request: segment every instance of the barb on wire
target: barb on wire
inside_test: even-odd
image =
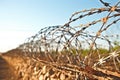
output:
[[[107,56],[103,58],[103,57],[99,59],[97,63],[94,64],[94,67],[98,66],[96,65],[101,65],[107,62],[108,58],[109,59],[113,59],[114,64],[116,69],[119,70],[116,63],[117,60],[119,64],[119,60],[120,61],[118,57],[119,57],[119,55],[120,51],[115,51],[110,53],[109,52],[109,56]],[[109,60],[109,61],[110,61],[111,60]]]
[[[105,6],[108,7],[108,6],[111,7],[110,4],[110,3],[105,2],[102,0],[99,1]]]

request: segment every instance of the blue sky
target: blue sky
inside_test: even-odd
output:
[[[26,38],[30,37],[30,36],[35,34],[36,33],[42,28],[47,27],[45,26],[62,25],[67,22],[72,13],[79,11],[83,9],[88,9],[96,7],[102,7],[102,4],[98,1],[100,0],[0,0],[0,52],[2,52],[15,48],[24,42]],[[111,3],[118,1],[119,0],[115,0],[113,1],[111,0]]]

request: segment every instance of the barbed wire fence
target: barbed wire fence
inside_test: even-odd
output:
[[[120,1],[118,1],[115,5],[111,5],[108,3],[101,0],[98,0],[105,6],[101,8],[94,8],[86,10],[87,9],[73,13],[68,22],[63,25],[61,25],[46,27],[42,29],[36,34],[27,39],[24,44],[20,45],[18,48],[23,50],[26,56],[27,55],[36,55],[34,54],[40,55],[44,53],[46,55],[50,57],[50,59],[54,58],[50,55],[54,54],[61,55],[65,53],[65,54],[72,55],[72,54],[76,56],[75,59],[76,61],[79,57],[79,63],[82,63],[82,65],[88,65],[93,67],[97,67],[98,65],[102,65],[105,63],[110,61],[113,62],[114,66],[115,66],[116,70],[120,70],[120,65],[119,67],[120,61],[120,55],[119,57],[120,50],[119,48],[115,49],[114,48],[115,44],[115,40],[118,40],[118,42],[120,38],[120,34],[118,34],[117,31],[113,31],[117,33],[112,35],[112,31],[111,30],[111,34],[106,34],[105,32],[109,30],[111,29],[109,28],[115,27],[115,25],[119,23],[120,19]],[[102,56],[99,49],[102,49],[100,48],[106,49],[108,50],[108,54]],[[84,55],[84,50],[88,49],[88,53],[85,54],[85,56],[81,56]],[[74,26],[73,23],[82,23],[77,26]],[[72,61],[67,58],[70,64]],[[96,61],[94,60],[94,56],[96,57]],[[59,59],[59,58],[60,57],[56,58]],[[51,60],[54,61],[56,60]]]

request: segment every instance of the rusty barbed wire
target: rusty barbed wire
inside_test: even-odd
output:
[[[91,61],[93,55],[97,54],[98,59],[97,61],[99,62],[95,62],[92,66],[97,66],[98,64],[102,64],[106,62],[106,59],[113,57],[113,63],[114,63],[115,66],[117,70],[118,68],[116,65],[116,59],[119,63],[120,62],[118,54],[117,56],[111,56],[112,54],[104,58],[105,57],[101,56],[99,49],[100,48],[108,49],[109,51],[109,53],[114,53],[113,47],[115,46],[114,43],[115,39],[113,40],[112,38],[119,38],[120,40],[120,34],[105,34],[104,32],[111,28],[111,27],[115,27],[115,24],[119,23],[120,19],[120,1],[119,1],[114,5],[113,6],[108,3],[105,2],[101,0],[99,1],[103,4],[104,4],[105,7],[99,8],[94,8],[86,10],[84,10],[73,13],[68,22],[63,25],[52,26],[41,29],[38,33],[33,36],[32,36],[25,41],[25,43],[19,46],[19,49],[21,49],[27,54],[36,54],[47,53],[52,54],[54,53],[59,54],[63,53],[70,54],[75,54],[80,56],[85,53],[82,52],[84,51],[82,50],[87,49],[90,51],[85,55],[87,56],[82,57],[81,61],[84,60],[83,63],[88,60]],[[76,22],[78,23],[82,23],[77,26],[73,26],[75,25],[71,24]],[[100,45],[104,45],[104,47],[100,47]],[[119,52],[118,50],[117,54]],[[87,57],[86,59],[84,58]],[[86,20],[87,18],[87,22]],[[92,27],[92,31],[91,29]]]

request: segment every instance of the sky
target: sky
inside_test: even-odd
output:
[[[31,36],[38,32],[41,29],[48,26],[61,25],[62,25],[67,22],[72,13],[85,9],[88,9],[96,7],[102,7],[102,4],[98,1],[100,0],[0,0],[0,52],[4,52],[12,49],[17,47],[21,44],[24,43],[25,39],[26,39]],[[111,3],[118,1],[119,0],[109,0],[107,1],[111,1]]]

